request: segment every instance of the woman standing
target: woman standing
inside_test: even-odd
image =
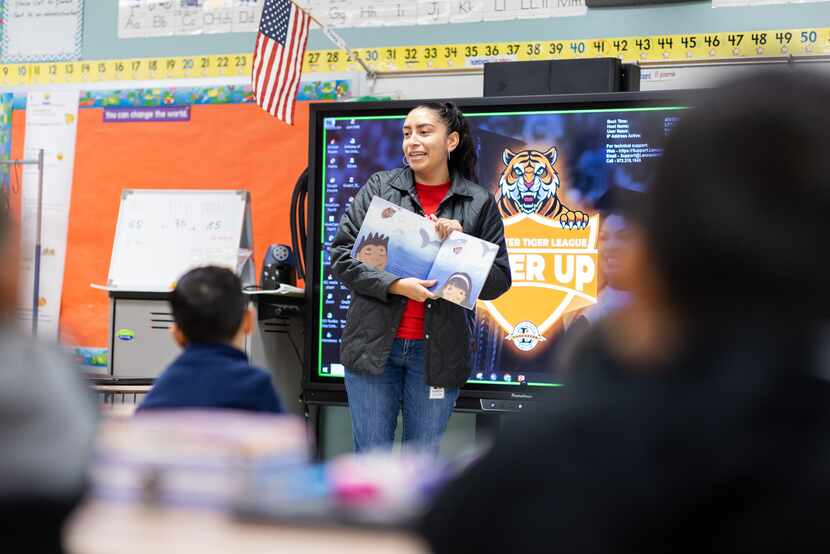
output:
[[[461,231],[499,245],[498,253],[479,297],[486,300],[495,299],[509,289],[511,280],[502,222],[493,195],[475,182],[476,151],[467,121],[454,104],[428,102],[411,110],[404,121],[402,148],[408,167],[379,172],[371,176],[355,197],[342,219],[331,249],[333,273],[353,293],[341,344],[341,362],[347,367],[345,377],[356,451],[392,446],[399,412],[403,412],[403,442],[408,446],[436,452],[460,389],[468,377],[474,312],[436,297],[428,289],[436,282],[401,277],[354,259],[350,254],[372,198],[378,196],[432,220],[442,241],[453,231]]]

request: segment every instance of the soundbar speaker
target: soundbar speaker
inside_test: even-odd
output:
[[[507,62],[485,63],[484,68],[484,96],[516,96],[585,93],[616,92],[621,90],[621,61],[617,58],[596,58],[580,60],[550,60],[519,62]]]

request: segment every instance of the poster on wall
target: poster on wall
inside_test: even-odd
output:
[[[79,100],[79,91],[31,92],[27,98],[26,123],[23,152],[25,160],[37,159],[40,150],[44,151],[43,186],[41,199],[38,193],[39,172],[36,165],[24,165],[21,195],[21,232],[20,280],[17,315],[23,329],[30,329],[32,320],[35,271],[35,249],[37,230],[37,210],[39,201],[42,208],[38,316],[38,336],[46,340],[57,340],[62,290],[74,162]]]
[[[14,98],[13,93],[0,94],[0,161],[9,161],[11,154],[12,120],[12,110]],[[11,169],[7,164],[0,164],[0,192],[7,194],[9,190]]]
[[[81,54],[83,19],[83,0],[4,0],[0,5],[0,14],[3,24],[0,60],[4,63],[41,62],[79,59]]]

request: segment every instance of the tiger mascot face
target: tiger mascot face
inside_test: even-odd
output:
[[[556,147],[552,147],[545,152],[529,149],[514,153],[506,148],[503,154],[504,169],[499,182],[499,192],[497,198],[499,212],[505,218],[520,214],[536,214],[546,217],[559,219],[565,229],[583,229],[588,225],[589,216],[583,212],[569,209],[561,203],[557,195],[560,184],[559,176],[554,166],[558,155]]]
[[[557,149],[553,147],[543,153],[535,150],[523,150],[515,154],[506,148],[503,154],[503,161],[505,165],[499,184],[499,203],[511,216],[519,213],[530,214],[543,212],[545,204],[555,199],[560,182],[558,174],[554,167],[557,157]]]

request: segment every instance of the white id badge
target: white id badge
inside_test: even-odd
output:
[[[429,400],[439,399],[443,399],[445,396],[445,391],[443,387],[430,387],[429,396]]]

